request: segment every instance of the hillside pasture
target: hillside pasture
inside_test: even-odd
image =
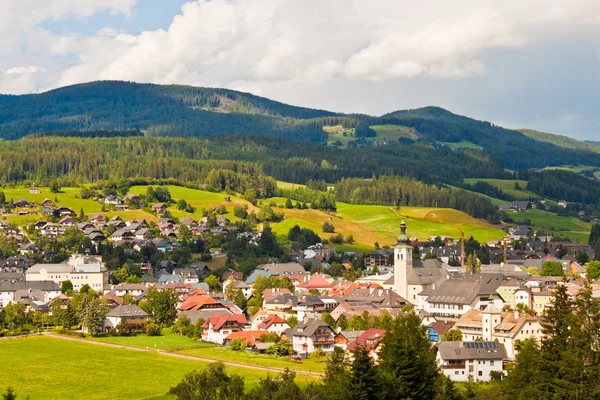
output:
[[[459,142],[443,142],[444,145],[448,147],[452,150],[455,151],[467,149],[482,150],[484,148],[472,142],[463,140]]]
[[[510,215],[516,223],[521,223],[526,220],[530,220],[533,230],[542,230],[546,233],[552,235],[563,235],[575,241],[586,243],[588,239],[591,228],[591,223],[585,222],[573,217],[562,216],[543,210],[532,209],[525,212],[511,213]]]
[[[377,134],[375,138],[369,138],[378,140],[383,139],[398,140],[396,139],[405,138],[415,140],[421,137],[414,128],[404,126],[389,124],[384,125],[374,125],[369,127],[374,130],[375,130]]]
[[[527,187],[527,181],[521,180],[513,180],[491,179],[472,178],[463,179],[465,183],[474,184],[479,181],[482,181],[494,186],[502,190],[502,191],[516,199],[526,199],[532,197],[536,198],[539,197],[536,193],[526,189]],[[515,183],[519,183],[521,189],[515,189]]]

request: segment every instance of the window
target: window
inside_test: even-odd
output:
[[[494,361],[492,361],[494,360],[490,361],[490,366],[494,366]]]
[[[480,376],[482,376],[482,371],[478,371],[478,376],[482,377]]]

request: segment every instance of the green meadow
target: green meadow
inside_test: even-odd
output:
[[[354,205],[338,202],[338,211],[333,213],[310,209],[304,210],[284,208],[285,198],[261,199],[257,208],[239,196],[230,196],[229,202],[225,198],[227,194],[217,193],[177,186],[167,186],[174,201],[184,199],[197,209],[193,214],[178,210],[173,205],[169,209],[172,215],[179,218],[190,217],[200,220],[204,209],[211,210],[220,205],[225,206],[226,213],[222,215],[236,221],[233,212],[234,205],[248,205],[250,211],[259,211],[259,207],[275,202],[277,211],[284,213],[284,220],[270,225],[283,242],[289,230],[295,225],[312,229],[325,239],[333,235],[322,233],[322,226],[325,221],[333,222],[337,233],[354,236],[355,243],[342,245],[342,249],[348,251],[368,251],[376,241],[382,245],[394,243],[399,231],[400,221],[406,218],[410,235],[423,239],[433,236],[443,235],[459,237],[457,230],[464,229],[467,235],[472,235],[482,242],[503,237],[502,231],[486,222],[473,218],[462,212],[450,209],[402,207],[398,210],[387,206],[365,205]],[[98,213],[111,217],[118,214],[124,219],[144,218],[149,221],[156,221],[159,217],[143,210],[113,211],[101,212],[102,205],[92,200],[79,199],[80,188],[63,188],[60,193],[50,196],[50,192],[43,188],[41,194],[33,195],[25,188],[8,188],[4,190],[8,199],[12,198],[40,202],[47,198],[58,199],[58,205],[64,205],[78,212],[82,208],[88,216]],[[9,219],[20,225],[41,219],[41,214],[27,216],[10,216]],[[140,194],[146,192],[148,186],[133,186],[129,193]]]
[[[95,344],[38,336],[32,337],[0,340],[0,362],[2,366],[0,377],[0,388],[13,387],[21,400],[29,396],[30,400],[49,399],[127,400],[132,399],[165,399],[171,397],[165,396],[169,388],[177,384],[187,373],[204,368],[209,363],[187,359],[181,359],[157,353],[101,346]],[[250,368],[227,366],[226,371],[244,376],[247,386],[255,385],[260,379],[265,377],[268,373]],[[297,375],[296,380],[301,385],[314,380],[314,378]]]
[[[473,184],[479,181],[487,182],[492,185],[497,187],[507,194],[517,199],[525,199],[531,197],[540,197],[535,193],[527,189],[527,181],[521,180],[513,180],[491,179],[472,178],[468,178],[464,179],[465,183]],[[518,182],[521,189],[515,189],[515,183]]]
[[[455,151],[459,150],[468,149],[482,150],[483,148],[480,146],[472,142],[463,140],[464,141],[456,142],[444,142],[444,145],[448,146],[451,150]]]
[[[585,222],[573,217],[559,216],[557,214],[542,210],[532,209],[525,212],[515,213],[510,213],[510,215],[516,223],[522,222],[527,219],[531,221],[531,224],[534,230],[543,230],[546,234],[555,235],[561,234],[575,241],[586,243],[588,239],[591,228],[591,223]]]

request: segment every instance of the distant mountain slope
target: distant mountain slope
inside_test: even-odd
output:
[[[600,153],[594,151],[592,145],[574,141],[576,145],[564,145],[563,141],[502,128],[489,123],[454,114],[438,107],[426,107],[414,110],[401,110],[378,117],[357,114],[349,115],[288,105],[261,97],[231,90],[172,85],[166,86],[114,81],[102,81],[66,87],[39,94],[20,96],[0,96],[0,139],[17,139],[32,133],[60,132],[114,131],[119,132],[140,131],[149,136],[171,136],[204,137],[223,134],[249,134],[282,138],[317,143],[325,143],[328,136],[323,127],[338,126],[358,132],[375,133],[369,126],[398,125],[417,133],[418,140],[434,147],[445,147],[469,153],[471,157],[492,157],[502,161],[506,167],[513,169],[539,168],[571,164],[600,166]],[[439,142],[450,143],[467,143],[469,148],[462,146],[438,146]]]
[[[379,120],[388,123],[406,126],[413,128],[426,138],[432,141],[451,142],[469,141],[483,147],[484,151],[496,158],[503,159],[507,167],[514,169],[537,168],[568,164],[600,165],[600,154],[587,150],[565,148],[547,140],[530,137],[518,131],[506,129],[489,123],[454,114],[438,107],[426,107],[414,110],[403,110],[383,115]]]
[[[42,94],[12,98],[5,97],[4,101],[0,101],[0,137],[14,140],[27,134],[49,131],[98,130],[122,130],[135,129],[144,130],[155,136],[175,135],[190,136],[206,136],[225,133],[252,133],[319,142],[325,136],[319,124],[310,123],[309,119],[333,117],[334,113],[287,105],[249,94],[225,89],[213,89],[184,86],[167,86],[108,81],[76,85],[50,91]]]
[[[600,153],[600,143],[588,141],[580,141],[566,136],[542,132],[529,129],[519,129],[518,131],[522,133],[528,137],[541,142],[551,143],[557,146],[566,148]]]

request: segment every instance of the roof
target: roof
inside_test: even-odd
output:
[[[20,281],[16,282],[0,282],[0,292],[15,292],[18,290],[28,289],[46,291],[60,291],[60,287],[56,282],[52,281]]]
[[[139,307],[135,305],[119,305],[110,311],[106,316],[109,317],[116,317],[120,318],[133,317],[148,317],[149,315]]]
[[[452,360],[502,360],[506,358],[506,350],[503,344],[493,341],[480,341],[478,342],[441,342],[437,345],[440,358],[445,361]]]
[[[287,322],[283,319],[277,315],[270,315],[258,325],[259,330],[260,329],[267,329],[273,325],[274,324],[286,324],[287,326]]]
[[[229,309],[225,308],[217,308],[213,309],[191,310],[180,311],[179,315],[186,315],[192,324],[196,324],[201,317],[205,321],[209,320],[212,317],[216,315],[228,315],[233,314]]]
[[[350,351],[354,351],[358,346],[363,347],[368,350],[372,350],[378,347],[380,342],[386,334],[386,331],[382,329],[370,328],[364,332],[354,341],[348,345],[347,350]]]
[[[45,270],[49,273],[70,273],[73,269],[69,264],[65,263],[59,264],[36,264],[31,267],[27,270],[27,274],[34,273],[40,273],[41,270]]]
[[[276,263],[260,265],[258,269],[266,270],[282,275],[286,275],[296,273],[304,274],[305,270],[303,266],[296,262],[292,262],[288,263]]]
[[[246,340],[249,344],[254,345],[255,345],[260,336],[266,333],[263,331],[242,331],[238,332],[233,332],[226,337],[225,340],[227,340],[232,341],[236,339],[241,339],[239,338]]]
[[[454,326],[454,322],[444,321],[437,321],[428,325],[428,328],[430,328],[434,331],[439,335],[442,335],[449,330]]]
[[[298,287],[308,289],[326,289],[331,288],[334,286],[332,284],[325,279],[322,275],[318,274],[313,274],[310,278],[308,282],[299,284]]]
[[[510,337],[515,337],[519,332],[524,324],[528,322],[539,322],[538,318],[525,313],[513,312],[500,312],[500,323],[493,327],[494,335],[498,335]],[[467,331],[471,328],[481,329],[482,325],[482,311],[477,309],[473,309],[468,311],[457,320],[453,328],[463,331]]]
[[[182,303],[179,307],[180,310],[199,310],[204,308],[208,306],[212,306],[209,308],[221,308],[221,303],[212,297],[201,294],[198,292],[194,292],[190,297]]]
[[[324,321],[320,319],[308,319],[297,324],[298,325],[287,332],[288,337],[293,336],[312,336],[318,328],[327,328],[333,332],[330,326]]]
[[[459,279],[449,279],[440,284],[439,286],[431,290],[431,292],[427,299],[427,302],[434,303],[457,304],[467,305],[472,303],[477,296],[486,295],[497,294],[496,290],[481,280]]]
[[[345,338],[350,343],[351,343],[357,339],[361,334],[365,332],[364,330],[359,330],[355,331],[341,331],[336,334],[336,337],[341,336]]]
[[[206,329],[209,328],[209,324],[212,325],[212,330],[218,330],[222,328],[227,322],[231,322],[236,323],[240,325],[244,325],[249,324],[245,316],[240,314],[231,314],[229,315],[215,315],[211,317],[203,324],[202,328]]]

